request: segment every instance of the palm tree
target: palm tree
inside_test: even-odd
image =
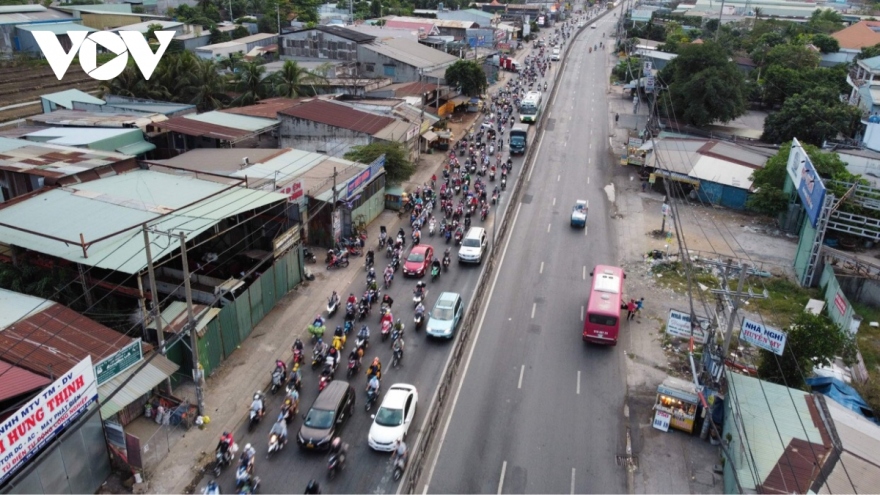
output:
[[[140,72],[135,65],[130,63],[116,78],[105,81],[101,81],[99,85],[100,93],[100,97],[110,94],[129,97],[139,97],[144,89],[144,80]]]
[[[309,85],[328,80],[324,76],[317,74],[299,66],[297,62],[293,61],[287,60],[279,71],[275,72],[271,77],[273,86],[273,95],[281,97],[294,98],[305,95],[315,93],[314,88],[309,88]]]
[[[754,25],[757,26],[757,24],[761,14],[762,14],[762,9],[759,7],[755,7],[754,12],[755,10],[755,21]]]
[[[199,111],[206,111],[224,107],[229,102],[229,98],[225,92],[227,79],[218,73],[217,66],[213,60],[207,60],[197,59],[189,72],[184,74],[178,88],[186,97],[188,103],[196,105]]]
[[[265,76],[266,68],[255,61],[246,61],[239,64],[237,68],[238,69],[233,78],[233,84],[236,91],[240,94],[231,102],[235,106],[240,106],[251,105],[264,98],[268,92],[269,82]]]

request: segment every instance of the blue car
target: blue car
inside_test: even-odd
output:
[[[587,217],[588,207],[588,202],[584,200],[577,200],[572,210],[570,223],[572,227],[585,227]]]
[[[463,301],[460,294],[451,292],[442,292],[438,298],[431,312],[428,313],[428,319],[426,329],[426,334],[433,337],[453,339],[455,330],[463,317],[464,309]]]

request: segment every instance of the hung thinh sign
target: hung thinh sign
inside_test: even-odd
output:
[[[78,53],[81,67],[92,78],[98,80],[110,80],[120,75],[127,65],[129,53],[146,80],[149,80],[155,69],[171,42],[175,31],[154,31],[159,44],[157,51],[153,52],[143,34],[136,31],[119,31],[118,34],[107,31],[88,33],[84,31],[70,31],[66,33],[71,42],[72,46],[69,52],[65,52],[56,33],[49,31],[33,31],[33,36],[50,65],[58,80],[62,80],[74,58]],[[99,67],[97,65],[97,49],[98,45],[118,56]]]

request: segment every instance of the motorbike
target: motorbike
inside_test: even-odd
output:
[[[462,241],[463,236],[462,229],[457,229],[454,236],[455,238],[455,244],[456,246],[460,246]]]
[[[333,376],[332,372],[328,373],[328,370],[325,369],[321,376],[319,380],[318,391],[320,392],[333,380]]]
[[[296,412],[296,406],[292,402],[291,398],[287,398],[281,408],[281,414],[286,424],[289,425],[293,420],[294,416]],[[288,393],[289,395],[292,389],[288,388]]]
[[[392,283],[393,279],[393,275],[391,274],[385,274],[384,279],[384,287],[386,290],[389,289]]]
[[[328,300],[327,310],[328,318],[333,316],[339,307],[340,301],[338,296],[331,296]]]
[[[248,431],[251,432],[256,426],[259,422],[262,416],[259,412],[253,409],[249,409],[249,416]]]
[[[330,455],[328,459],[328,472],[327,474],[329,479],[332,479],[337,473],[337,471],[341,470],[344,466],[345,460],[345,456],[342,452],[338,452]]]
[[[358,314],[358,318],[360,321],[365,320],[369,313],[369,308],[367,305],[359,304],[357,310]]]
[[[367,398],[365,402],[365,411],[369,412],[376,401],[380,393],[379,390],[375,392],[368,388],[367,394]]]
[[[488,208],[483,207],[485,208],[481,209],[480,216],[481,221],[485,221],[487,217],[488,212]]]
[[[344,324],[343,331],[345,335],[348,335],[354,327],[354,324],[352,320],[346,320]]]
[[[284,371],[280,367],[276,367],[272,374],[272,383],[270,389],[271,392],[274,396],[281,387],[282,387],[284,378]]]
[[[270,434],[267,456],[267,458],[271,456],[271,454],[282,449],[284,444],[281,441],[277,434]]]
[[[359,349],[363,349],[365,352],[369,345],[368,339],[366,339],[362,337],[357,337],[355,343],[355,348]],[[359,368],[359,363],[358,366]]]
[[[403,356],[403,351],[402,349],[398,349],[393,351],[392,363],[391,363],[393,368],[397,368],[398,367]]]
[[[450,241],[452,237],[452,234],[450,230],[446,230],[444,235],[445,239],[445,243],[448,244]]]
[[[393,477],[394,481],[399,481],[406,468],[406,464],[405,457],[397,457],[394,462],[394,466]]]
[[[298,349],[294,349],[293,354],[292,367],[297,364],[301,364],[303,361],[303,354],[302,350]]]
[[[444,271],[448,271],[451,261],[450,259],[449,248],[447,248],[444,255],[443,261],[443,265]]]
[[[387,231],[385,225],[381,226],[380,225],[379,246],[380,249],[385,247],[387,240]]]
[[[321,324],[320,326],[316,326],[314,323],[308,326],[308,331],[311,336],[311,341],[314,346],[318,339],[323,338],[324,333],[326,329],[325,325]]]
[[[493,192],[491,199],[491,204],[496,206],[498,198],[498,194],[497,192]]]
[[[390,321],[386,320],[382,323],[381,333],[381,337],[383,342],[387,340],[390,335],[391,329],[393,325]]]
[[[391,335],[392,348],[395,341],[402,337],[403,334],[405,329],[405,327],[401,322],[401,328],[393,328]]]
[[[311,366],[313,370],[318,368],[324,361],[326,356],[319,348],[315,348],[313,352],[313,357]]]
[[[439,264],[432,265],[431,273],[432,281],[437,281],[435,280],[439,277],[441,270]]]
[[[303,256],[306,262],[311,263],[316,263],[317,259],[315,255],[306,247],[304,247],[302,251],[303,252]]]
[[[234,447],[230,446],[225,453],[217,449],[215,456],[215,463],[213,468],[213,472],[215,477],[219,477],[221,473],[223,468],[229,464],[232,460],[234,455],[232,451]]]
[[[392,270],[396,273],[399,268],[400,264],[400,260],[399,256],[393,256],[391,262]]]
[[[360,371],[360,362],[355,359],[350,359],[348,365],[347,378],[351,378]]]
[[[435,234],[436,228],[435,221],[432,219],[429,223],[429,236],[433,237]]]
[[[506,189],[506,185],[507,181],[506,178],[502,178],[501,183],[501,189],[502,191]]]
[[[423,302],[426,295],[425,291],[423,290],[421,291],[415,291],[414,294],[413,301],[414,307]]]
[[[414,317],[414,326],[415,330],[418,330],[423,325],[424,319],[424,315],[421,313],[416,313]]]
[[[346,322],[354,320],[356,316],[356,309],[355,305],[351,303],[347,303],[346,307],[346,311],[345,320]]]
[[[496,173],[494,170],[489,172],[489,179],[492,183],[493,182],[495,181]]]
[[[349,266],[349,261],[347,256],[337,256],[330,261],[327,265],[327,270],[330,270],[332,268],[344,268]]]

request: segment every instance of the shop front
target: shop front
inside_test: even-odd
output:
[[[667,432],[670,427],[690,434],[694,431],[696,419],[700,402],[698,390],[693,383],[673,377],[667,377],[657,389],[657,398],[654,408],[654,427]]]

